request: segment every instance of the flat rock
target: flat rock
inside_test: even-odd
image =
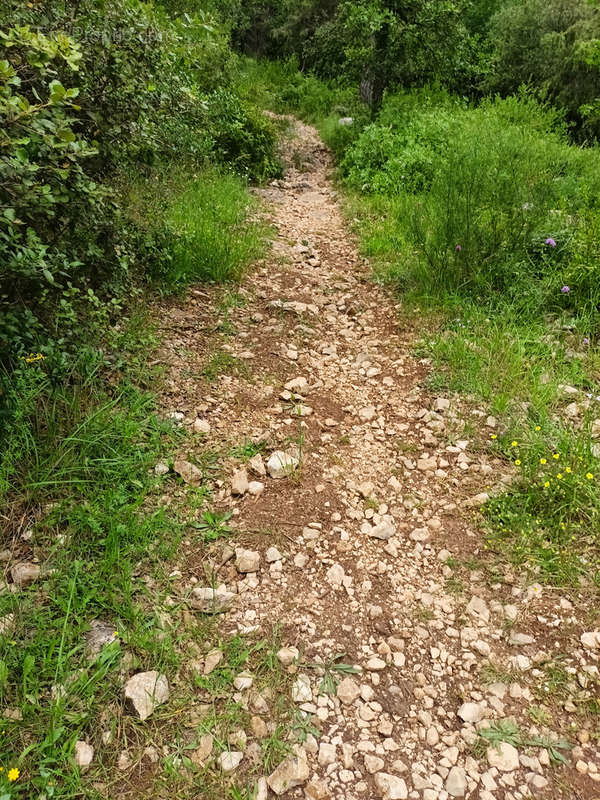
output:
[[[285,389],[290,392],[297,394],[305,395],[310,392],[310,385],[305,377],[297,377],[285,383]]]
[[[338,685],[336,695],[344,705],[352,705],[360,696],[361,692],[360,687],[356,681],[350,677],[345,677]]]
[[[247,493],[249,489],[248,475],[245,469],[239,469],[233,474],[231,482],[231,491],[233,495],[241,496]]]
[[[94,758],[94,748],[83,740],[78,740],[75,744],[74,757],[75,763],[82,773],[88,770]]]
[[[235,560],[236,569],[241,573],[253,573],[258,571],[260,566],[261,557],[259,552],[255,551],[238,548],[236,551],[236,562]]]
[[[279,797],[289,790],[302,785],[309,779],[310,771],[306,758],[303,753],[302,756],[291,756],[285,759],[266,780],[272,791]]]
[[[199,468],[187,460],[181,459],[177,459],[173,466],[176,473],[179,474],[186,484],[193,486],[199,486],[203,480],[203,473]]]
[[[309,676],[300,674],[292,687],[292,698],[294,702],[299,703],[311,702],[313,698],[312,690]]]
[[[198,743],[198,747],[190,753],[190,758],[193,763],[201,767],[205,766],[212,754],[214,741],[212,734],[206,734],[201,736]]]
[[[488,622],[490,618],[490,611],[485,601],[480,597],[475,595],[471,599],[466,608],[467,613],[472,617],[484,623]]]
[[[462,768],[455,766],[450,771],[446,780],[445,786],[446,790],[450,796],[459,798],[465,796],[468,786],[465,772]]]
[[[368,533],[369,537],[385,541],[393,537],[396,533],[396,529],[392,522],[385,520],[371,527]]]
[[[470,703],[465,703],[458,709],[457,714],[458,717],[465,722],[470,723],[475,723],[480,721],[483,715],[483,711],[481,707],[478,703],[468,702]]]
[[[211,427],[209,422],[205,419],[197,418],[193,424],[193,430],[197,433],[206,434],[210,433]]]
[[[383,800],[406,800],[408,797],[408,790],[405,782],[402,778],[382,772],[378,772],[374,777],[374,782],[380,798]]]
[[[502,772],[511,772],[519,768],[519,754],[517,749],[512,745],[506,742],[499,742],[498,745],[493,745],[487,748],[487,756],[488,764]]]
[[[257,453],[249,460],[248,465],[251,471],[260,477],[266,477],[266,470],[263,459],[260,453]]]
[[[221,586],[214,589],[211,587],[203,587],[193,589],[190,602],[191,606],[205,613],[212,614],[225,612],[230,608],[235,597],[234,593],[227,591],[225,587]]]
[[[99,654],[105,645],[115,642],[116,636],[115,626],[100,620],[92,620],[90,623],[90,630],[85,633],[84,637],[87,651],[89,656],[95,656]]]
[[[238,751],[225,751],[219,755],[217,761],[222,771],[226,773],[233,772],[240,764],[243,758],[243,753]]]
[[[169,697],[169,689],[167,677],[155,671],[149,671],[136,674],[127,681],[124,687],[124,695],[127,702],[133,709],[140,720],[145,721],[158,706],[168,701]]]
[[[600,649],[600,631],[593,631],[589,632],[586,632],[581,635],[580,640],[583,646],[587,649],[591,650],[595,650]]]

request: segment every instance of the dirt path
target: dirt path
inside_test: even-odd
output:
[[[212,446],[235,448],[227,466],[231,477],[217,485],[218,506],[234,510],[236,552],[217,544],[211,561],[189,552],[182,568],[183,581],[208,571],[235,596],[222,622],[223,633],[269,631],[277,624],[285,648],[278,654],[291,676],[293,700],[318,729],[269,780],[269,798],[287,782],[286,796],[317,799],[424,798],[589,798],[600,797],[600,756],[592,719],[571,711],[582,698],[594,699],[599,649],[583,645],[574,602],[519,577],[510,569],[491,571],[470,514],[500,470],[482,444],[489,436],[485,411],[429,394],[423,386],[428,367],[411,354],[417,323],[396,315],[392,298],[372,282],[344,221],[331,181],[331,160],[314,130],[300,123],[288,145],[286,178],[261,191],[277,233],[272,254],[251,276],[225,314],[237,334],[229,339],[214,331],[208,298],[198,290],[184,309],[168,317],[165,355],[172,367],[166,406],[208,430],[206,441]],[[209,341],[221,347],[210,389],[196,379]],[[488,748],[477,729],[510,717],[519,726],[519,734],[503,723],[500,748]],[[248,742],[265,737],[270,725],[267,711],[254,698]],[[562,752],[570,766],[554,766],[549,740],[567,736],[576,749]],[[283,479],[264,475],[266,461],[276,473],[288,456],[294,469]],[[335,666],[336,661],[361,670],[351,675]],[[264,779],[258,797],[267,797]]]

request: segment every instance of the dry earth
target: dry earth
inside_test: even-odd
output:
[[[277,233],[272,252],[239,289],[245,302],[226,313],[237,334],[229,339],[217,325],[212,293],[194,289],[179,307],[165,306],[163,358],[170,367],[164,409],[206,434],[202,443],[181,453],[175,468],[186,477],[186,463],[208,446],[221,450],[250,442],[262,444],[262,452],[249,463],[233,456],[226,463],[229,478],[217,482],[217,507],[234,512],[235,539],[216,547],[211,561],[191,547],[181,561],[181,585],[197,607],[213,601],[213,590],[196,581],[211,568],[216,580],[215,602],[224,604],[220,631],[265,634],[278,625],[285,647],[278,653],[291,677],[292,702],[310,717],[320,736],[311,735],[279,769],[259,780],[258,797],[363,800],[382,798],[509,800],[600,797],[600,754],[594,717],[581,711],[596,700],[600,639],[587,617],[586,598],[542,587],[486,555],[474,518],[483,493],[497,485],[502,468],[485,449],[492,424],[485,411],[429,392],[423,387],[428,365],[411,355],[419,323],[394,305],[393,299],[370,281],[368,264],[358,255],[331,183],[331,158],[312,128],[294,122],[295,134],[286,144],[287,176],[259,192]],[[247,740],[217,762],[235,777],[252,760],[254,743],[274,729],[267,701],[253,693],[251,676],[241,676],[235,698],[253,714]],[[508,719],[518,724],[522,740],[490,747],[478,730]],[[197,377],[214,348],[235,357],[210,387]],[[567,739],[566,765],[554,763],[550,740]],[[351,674],[331,665],[336,661],[356,667]]]

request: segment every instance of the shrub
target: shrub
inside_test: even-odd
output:
[[[263,180],[275,177],[281,174],[281,165],[275,155],[276,136],[274,127],[264,115],[245,104],[233,93],[227,90],[218,90],[205,97],[206,123],[212,146],[212,152],[220,163],[229,165],[234,171],[253,180]]]
[[[91,266],[98,267],[91,288],[109,276],[116,283],[121,283],[129,268],[131,253],[125,240],[117,238],[117,214],[109,191],[86,174],[87,164],[97,151],[77,131],[79,108],[74,104],[80,90],[71,86],[67,88],[53,76],[59,71],[76,72],[82,54],[78,46],[69,36],[51,37],[22,28],[14,28],[3,34],[0,41],[10,59],[0,61],[0,112],[2,152],[0,156],[0,278],[4,311],[0,325],[0,356],[5,358],[8,351],[18,355],[33,347],[40,331],[50,323],[51,311],[60,300],[68,302],[63,292],[71,281],[81,284],[91,277]]]
[[[492,299],[502,297],[520,309],[568,310],[576,304],[580,312],[596,308],[600,294],[597,288],[600,269],[596,259],[589,257],[596,240],[595,201],[600,179],[600,154],[594,150],[584,150],[568,144],[558,113],[525,97],[485,101],[478,108],[415,112],[394,127],[370,126],[342,162],[349,182],[356,187],[367,184],[371,190],[398,197],[389,213],[395,222],[397,243],[396,277],[406,289],[411,286],[430,293],[453,292]]]
[[[430,185],[445,152],[451,146],[452,132],[456,118],[453,109],[459,106],[458,101],[451,101],[444,92],[438,96],[433,92],[401,93],[387,98],[376,122],[367,127],[341,163],[341,169],[351,187],[360,191],[390,194],[422,191]]]

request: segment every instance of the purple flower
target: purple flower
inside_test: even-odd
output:
[[[551,246],[551,247],[555,247],[556,245],[556,241],[552,238],[550,237],[545,240],[545,244]]]
[[[561,288],[561,292],[564,294],[569,294],[571,290],[570,291],[570,287],[565,285]]]
[[[590,339],[586,337],[584,337],[583,342],[583,344],[587,346],[588,345],[590,344]]]
[[[459,243],[457,246],[456,244],[456,250],[457,252],[461,252],[462,251],[462,247]]]

